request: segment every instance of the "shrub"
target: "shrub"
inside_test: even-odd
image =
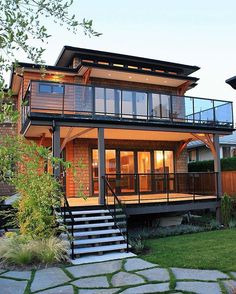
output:
[[[212,160],[206,160],[208,161],[204,161],[190,162],[188,165],[188,171],[191,172],[203,172],[214,171],[214,161]],[[219,161],[221,161],[221,170],[224,171],[235,171],[236,169],[236,157],[232,157],[230,158],[223,158]]]
[[[139,254],[143,252],[145,248],[144,240],[140,237],[142,236],[137,236],[139,237],[132,238],[131,237],[129,242],[131,246],[133,251],[137,254]]]
[[[35,240],[29,239],[25,237],[17,235],[9,238],[5,236],[0,239],[0,259],[4,264],[17,265],[32,265],[37,263],[50,264],[57,262],[66,261],[68,258],[67,250],[69,249],[69,242],[55,237],[51,237],[47,239],[41,240]]]
[[[232,216],[232,201],[231,196],[230,198],[227,194],[223,194],[225,195],[221,198],[221,209],[222,221],[224,225],[224,226],[228,227],[229,225],[230,220]]]
[[[236,228],[236,219],[231,219],[229,222],[229,228]]]

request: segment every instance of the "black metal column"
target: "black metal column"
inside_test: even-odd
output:
[[[102,205],[105,203],[105,187],[104,183],[105,169],[105,151],[104,132],[104,128],[98,128],[98,163],[99,161],[98,170],[99,190],[99,204],[103,204]]]
[[[60,126],[56,125],[56,124],[53,120],[52,138],[52,149],[53,157],[58,158],[60,158]],[[53,174],[56,179],[59,179],[60,177],[60,164],[55,164],[53,168]]]

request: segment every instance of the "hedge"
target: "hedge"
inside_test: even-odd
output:
[[[214,161],[212,160],[208,160],[206,161],[190,162],[188,165],[188,171],[191,172],[203,172],[214,171]],[[236,171],[236,157],[232,157],[230,158],[225,158],[221,159],[221,170],[224,171]]]

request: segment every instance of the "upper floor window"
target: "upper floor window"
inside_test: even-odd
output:
[[[63,94],[64,88],[64,86],[59,84],[40,83],[39,86],[39,92],[42,93],[59,94]]]

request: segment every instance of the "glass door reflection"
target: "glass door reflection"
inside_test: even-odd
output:
[[[128,193],[126,194],[134,193],[135,191],[135,181],[134,170],[135,172],[134,165],[134,152],[132,151],[120,151],[120,193],[124,194]]]
[[[151,156],[150,152],[138,151],[137,154],[139,181],[139,186],[140,192],[150,192],[151,190]]]

